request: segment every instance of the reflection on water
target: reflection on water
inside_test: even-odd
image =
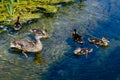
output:
[[[35,64],[39,65],[43,62],[45,61],[43,60],[41,55],[42,53],[42,51],[35,53],[34,60]]]
[[[11,34],[8,32],[4,32],[0,33],[0,64],[0,80],[7,80],[5,79],[14,80],[12,79],[21,80],[89,80],[87,79],[94,80],[120,80],[120,62],[119,64],[120,58],[119,52],[120,46],[120,31],[119,33],[120,27],[120,5],[120,1],[112,0],[86,0],[83,2],[83,7],[81,7],[82,4],[78,3],[71,4],[65,7],[61,8],[60,7],[59,13],[55,14],[53,18],[46,18],[40,19],[35,23],[33,23],[27,26],[25,26],[20,31],[13,34]],[[16,52],[13,52],[9,51],[9,43],[15,39],[29,38],[29,34],[28,30],[31,28],[47,28],[50,35],[50,36],[51,37],[46,40],[42,40],[43,46],[44,46],[42,52],[41,52],[34,54],[28,54],[29,58],[25,60],[24,56]],[[102,48],[101,47],[97,48],[93,45],[88,43],[87,38],[90,37],[96,37],[100,38],[104,36],[106,36],[110,41],[110,46],[104,49]],[[92,53],[88,55],[87,59],[83,56],[75,57],[73,54],[73,50],[77,47],[91,47],[94,49]],[[71,33],[74,28],[75,28],[84,36],[85,44],[82,45],[74,43],[72,39],[71,38]]]

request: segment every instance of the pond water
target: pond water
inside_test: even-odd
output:
[[[23,27],[20,31],[14,33],[7,31],[1,32],[0,35],[0,80],[120,80],[120,50],[119,52],[120,46],[120,13],[120,0],[87,0],[83,1],[83,6],[81,7],[80,3],[77,2],[73,4],[71,4],[61,8],[60,9],[58,13],[53,16],[55,17],[47,18],[45,17],[36,21],[35,22]],[[31,36],[28,30],[31,28],[47,28],[50,36],[51,37],[45,40],[42,39],[43,47],[44,45],[42,52],[35,54],[28,54],[29,58],[27,59],[21,53],[12,51],[9,46],[11,41],[15,39],[28,38],[28,40]],[[104,36],[107,37],[110,41],[109,47],[105,48],[99,47],[97,48],[93,45],[88,43],[87,38],[90,37],[96,37],[100,38]],[[90,47],[94,49],[92,53],[87,56],[81,56],[77,57],[73,55],[73,50],[78,47]],[[71,37],[71,33],[74,28],[75,28],[84,36],[85,44],[81,45],[74,42],[73,41]]]

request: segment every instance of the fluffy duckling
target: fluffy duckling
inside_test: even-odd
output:
[[[108,46],[109,40],[107,38],[103,37],[101,38],[103,39],[93,38],[88,38],[88,40],[89,42],[94,44],[94,45],[107,46]]]
[[[83,42],[83,37],[80,35],[78,33],[76,29],[74,29],[72,33],[72,37],[74,41],[82,44]]]
[[[94,50],[91,48],[78,48],[74,50],[74,54],[77,55],[85,55],[92,52]]]
[[[40,40],[42,38],[46,37],[46,34],[45,36],[42,32],[41,34],[34,34],[35,37],[35,41],[27,40],[29,39],[16,40],[10,43],[10,47],[14,49],[16,49],[22,51],[22,52],[25,56],[27,59],[28,57],[26,53],[29,52],[38,52],[42,50],[43,46]],[[32,31],[31,30],[31,32],[32,32]],[[34,33],[34,32],[33,31],[33,33]]]
[[[20,17],[18,16],[17,20],[14,24],[13,28],[15,28],[13,29],[17,31],[20,30],[22,28],[22,24],[20,22]]]

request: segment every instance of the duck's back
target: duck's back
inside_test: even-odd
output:
[[[39,45],[34,42],[27,39],[23,40],[20,40],[12,42],[16,49],[22,50],[26,52],[37,52],[41,50],[42,50],[42,44],[41,46],[37,46]]]
[[[20,22],[16,22],[13,27],[15,29],[13,30],[17,30],[21,29],[22,26]]]

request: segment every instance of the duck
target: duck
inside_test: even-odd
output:
[[[109,41],[110,42],[106,37],[102,37],[102,39],[96,38],[88,38],[88,40],[91,44],[92,43],[97,46],[97,45],[104,46],[106,46],[104,47],[108,46]]]
[[[28,58],[27,53],[31,52],[35,53],[41,51],[43,47],[43,46],[40,40],[42,38],[44,38],[44,34],[42,33],[40,34],[34,34],[35,40],[35,41],[30,40],[26,39],[16,40],[11,42],[10,44],[10,48],[15,49],[16,51],[16,49],[22,52],[22,55],[23,53],[25,57]],[[30,31],[34,33],[31,29]],[[45,35],[45,37],[46,37],[46,36]]]
[[[83,37],[79,34],[78,33],[76,29],[74,29],[72,33],[72,37],[75,42],[82,44],[85,43],[83,41]]]
[[[91,48],[79,48],[81,47],[77,48],[74,50],[74,55],[87,55],[87,54],[92,52],[94,50]]]
[[[22,28],[22,24],[20,22],[20,17],[18,15],[17,20],[14,24],[13,27],[15,31],[17,31],[21,29]]]

